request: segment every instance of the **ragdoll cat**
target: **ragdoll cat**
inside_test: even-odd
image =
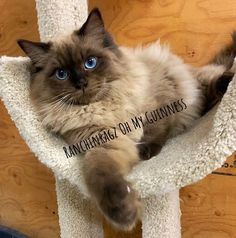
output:
[[[109,33],[105,30],[102,18],[98,9],[93,9],[82,27],[64,38],[46,43],[37,43],[24,40],[18,40],[20,46],[32,61],[30,91],[32,101],[42,119],[42,123],[54,133],[60,134],[68,144],[75,144],[104,130],[108,130],[115,127],[120,123],[125,122],[136,116],[143,116],[142,127],[124,135],[118,130],[117,138],[86,151],[83,158],[83,173],[88,190],[103,214],[117,228],[127,230],[133,227],[140,215],[141,208],[139,199],[137,194],[125,177],[132,167],[142,159],[147,159],[158,153],[168,138],[178,134],[191,126],[194,122],[220,99],[232,77],[228,71],[232,65],[235,52],[235,36],[234,40],[234,46],[230,46],[214,59],[213,63],[201,68],[194,68],[183,63],[183,61],[157,42],[145,47],[141,47],[133,49],[118,46]],[[148,123],[145,113],[153,111],[171,103],[173,109],[182,112],[175,113],[152,124]]]

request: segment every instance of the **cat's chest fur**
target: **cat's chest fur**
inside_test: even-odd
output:
[[[59,113],[56,107],[49,108],[51,107],[47,104],[40,107],[42,122],[45,127],[49,128],[52,132],[61,134],[63,136],[74,131],[77,135],[72,137],[76,137],[76,140],[81,140],[92,135],[97,133],[101,130],[104,130],[115,127],[118,128],[120,123],[124,123],[128,121],[138,113],[138,111],[134,105],[128,99],[131,94],[116,98],[112,97],[102,101],[96,102],[86,105],[81,106],[77,105],[63,105]],[[130,137],[137,141],[141,138],[142,130],[140,130],[133,133],[130,133]],[[77,136],[78,134],[82,134],[82,136]]]

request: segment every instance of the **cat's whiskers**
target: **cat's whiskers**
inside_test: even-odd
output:
[[[66,114],[69,110],[71,105],[71,100],[68,104],[67,102],[67,105],[65,109]]]
[[[64,102],[64,100],[65,100],[70,96],[68,94],[59,99],[49,104],[53,106],[52,109],[54,109],[58,107],[63,106]]]
[[[73,108],[74,103],[74,99],[72,99],[69,105],[70,105],[68,109],[68,112],[70,115],[71,111],[72,107]]]
[[[61,107],[59,107],[58,111],[56,113],[64,115],[67,111],[68,107],[69,107],[71,102],[68,103],[68,102],[71,98],[71,94],[68,94],[68,95],[65,100],[64,98],[63,101],[61,103]],[[64,110],[64,113],[61,112]]]
[[[39,100],[39,102],[44,103],[50,103],[55,102],[55,100],[56,98],[56,101],[62,99],[60,98],[68,94],[68,92],[62,92],[62,93],[53,97],[51,97],[48,99]]]
[[[59,98],[59,99],[52,101],[54,102],[49,102],[43,105],[41,108],[40,112],[45,113],[45,112],[48,113],[49,111],[49,110],[54,113],[57,113],[62,110],[59,109],[64,109],[65,101],[66,100],[69,98],[70,94],[67,93],[67,94],[62,97]],[[58,94],[57,98],[59,96]]]
[[[99,97],[103,96],[107,97],[108,96],[109,88],[110,90],[110,85],[106,83],[106,78],[103,78],[103,81],[102,86],[100,83],[100,90],[96,93],[95,97],[95,101],[99,100]]]

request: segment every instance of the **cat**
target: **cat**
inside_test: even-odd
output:
[[[83,173],[88,190],[100,210],[108,220],[112,224],[119,229],[128,230],[132,229],[141,215],[141,203],[137,193],[125,178],[126,174],[142,159],[148,159],[159,152],[168,139],[184,131],[193,125],[195,121],[220,100],[234,74],[229,72],[235,56],[236,36],[233,34],[233,43],[224,50],[208,65],[201,68],[195,68],[186,64],[177,56],[171,53],[167,47],[162,47],[158,41],[144,47],[128,48],[117,45],[111,35],[105,28],[100,11],[96,7],[90,13],[86,21],[81,28],[64,37],[46,43],[23,40],[18,40],[19,45],[31,60],[30,97],[41,119],[43,125],[53,133],[59,134],[69,145],[74,144],[98,133],[111,128],[136,116],[144,116],[145,112],[150,112],[156,109],[180,100],[186,105],[185,109],[150,125],[145,120],[143,127],[125,135],[119,131],[117,138],[85,152],[83,158]]]

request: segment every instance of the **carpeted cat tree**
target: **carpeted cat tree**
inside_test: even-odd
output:
[[[169,141],[158,156],[142,163],[135,167],[128,177],[141,196],[143,204],[142,229],[144,238],[181,238],[180,214],[178,189],[186,185],[197,181],[221,166],[227,156],[231,155],[236,148],[236,80],[234,77],[221,103],[203,118],[199,120],[195,127],[189,131]],[[56,186],[60,225],[62,238],[98,238],[103,237],[102,220],[96,209],[87,197],[87,191],[81,173],[81,159],[77,157],[66,158],[62,148],[66,144],[61,140],[48,133],[43,129],[29,100],[29,59],[22,57],[14,58],[2,57],[0,61],[0,91],[1,97],[8,111],[29,147],[35,153],[39,160],[54,171],[56,179]],[[46,41],[70,29],[79,28],[87,16],[87,0],[36,0],[39,29],[41,40]]]

